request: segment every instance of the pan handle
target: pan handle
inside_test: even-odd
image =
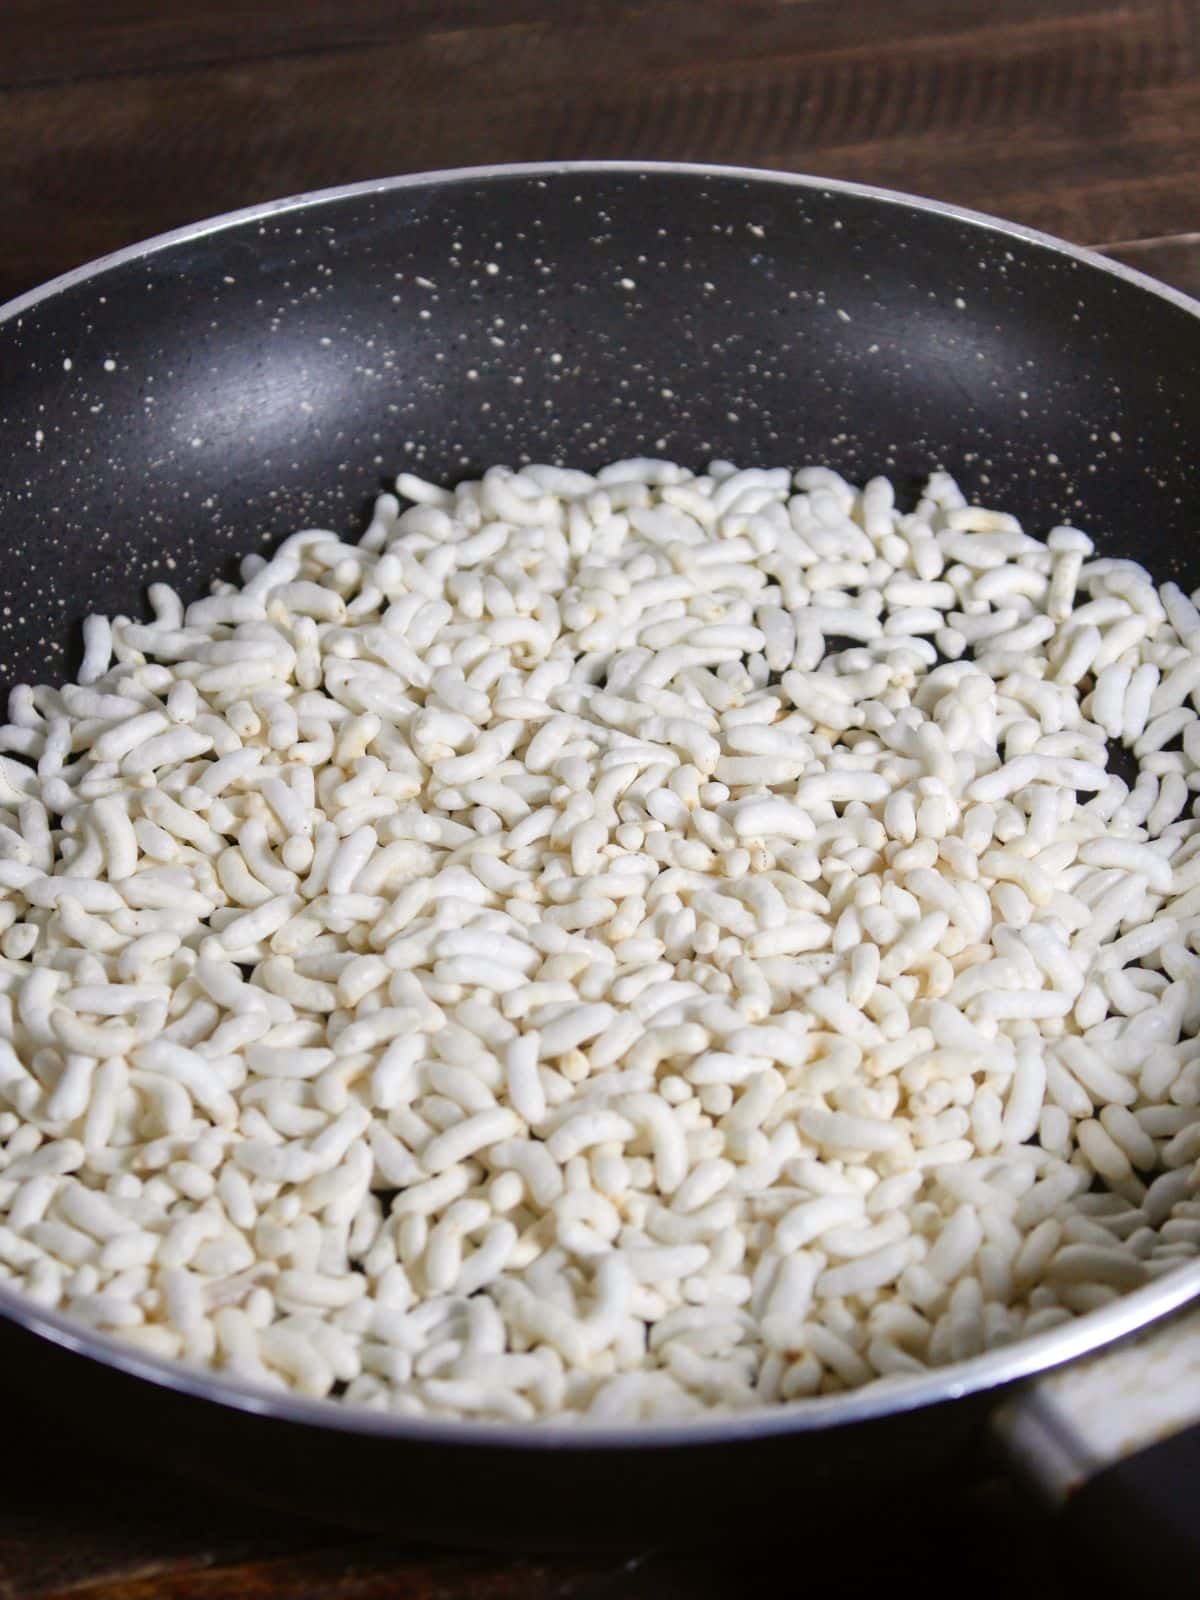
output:
[[[992,1433],[1013,1466],[1051,1510],[1059,1525],[1070,1570],[1086,1567],[1101,1592],[1137,1593],[1151,1583],[1158,1589],[1177,1582],[1181,1594],[1200,1592],[1200,1309],[1192,1305],[1145,1332],[1100,1353],[1050,1373],[1016,1391],[992,1415]]]

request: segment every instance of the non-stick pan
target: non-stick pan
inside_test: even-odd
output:
[[[76,271],[0,310],[0,676],[9,683],[58,677],[70,667],[73,629],[84,609],[131,611],[148,579],[165,577],[193,597],[234,558],[304,524],[355,530],[373,494],[402,467],[449,481],[498,461],[561,460],[582,466],[652,452],[700,466],[715,455],[748,463],[819,463],[914,484],[935,462],[1036,529],[1069,520],[1191,590],[1200,579],[1200,306],[1132,272],[1055,240],[935,203],[828,181],[731,169],[607,164],[482,169],[365,184],[284,201],[195,225]],[[1191,1571],[1200,1447],[1184,1398],[1200,1386],[1200,1334],[1181,1309],[1200,1292],[1199,1263],[1059,1329],[940,1372],[752,1415],[634,1430],[415,1422],[279,1396],[137,1354],[0,1288],[0,1380],[23,1394],[43,1424],[298,1509],[425,1538],[525,1544],[717,1537],[731,1530],[809,1528],[824,1495],[960,1467],[985,1421],[1108,1556],[1140,1577]],[[1115,1352],[1032,1386],[1032,1376],[1124,1339]],[[1129,1335],[1165,1317],[1168,1328],[1129,1347]]]

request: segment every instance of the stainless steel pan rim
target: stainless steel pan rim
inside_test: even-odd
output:
[[[614,160],[492,164],[405,175],[320,189],[215,215],[112,252],[66,272],[0,306],[0,323],[22,316],[43,301],[121,265],[151,256],[177,244],[200,240],[246,222],[271,220],[295,211],[308,211],[344,199],[435,186],[525,177],[544,178],[607,173],[654,176],[674,174],[703,179],[735,179],[754,184],[856,196],[962,221],[989,232],[1021,239],[1126,281],[1200,318],[1200,301],[1120,262],[1047,233],[986,213],[889,188],[771,169],[719,164]]]
[[[242,1380],[141,1352],[70,1317],[43,1309],[0,1283],[0,1314],[62,1348],[172,1391],[239,1411],[333,1431],[427,1443],[552,1450],[575,1446],[608,1450],[730,1443],[747,1438],[810,1432],[877,1421],[889,1415],[993,1391],[1090,1353],[1134,1333],[1200,1297],[1199,1260],[1182,1267],[1104,1307],[1051,1330],[960,1363],[910,1377],[882,1380],[846,1394],[810,1399],[696,1421],[649,1423],[618,1427],[589,1424],[585,1419],[515,1425],[465,1420],[425,1420],[391,1415],[333,1400],[314,1400],[270,1390]]]
[[[879,1381],[854,1392],[699,1420],[618,1427],[593,1425],[584,1420],[517,1425],[399,1417],[337,1402],[284,1395],[235,1378],[147,1354],[64,1315],[44,1309],[0,1283],[0,1315],[61,1348],[157,1386],[244,1413],[340,1432],[445,1446],[481,1446],[542,1451],[584,1446],[597,1450],[656,1449],[803,1433],[871,1422],[891,1415],[999,1389],[1129,1336],[1200,1297],[1199,1260],[1179,1268],[1100,1309],[1047,1332],[927,1374]],[[652,176],[670,174],[850,195],[958,220],[992,234],[1020,239],[1114,277],[1200,318],[1200,302],[1123,264],[1040,231],[973,210],[885,188],[801,174],[716,164],[621,161],[575,161],[551,163],[499,164],[415,174],[322,189],[221,214],[121,249],[59,276],[0,307],[0,323],[17,320],[47,300],[118,267],[253,221],[265,221],[350,198],[440,185],[609,173]]]

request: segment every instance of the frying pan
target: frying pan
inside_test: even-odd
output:
[[[192,597],[237,557],[302,525],[356,529],[373,494],[401,467],[449,481],[498,461],[559,460],[583,466],[648,451],[688,462],[829,463],[851,476],[883,472],[910,486],[935,463],[953,468],[966,490],[1016,512],[1034,529],[1069,520],[1190,590],[1200,582],[1200,306],[1137,274],[1055,240],[944,205],[843,183],[725,168],[600,163],[488,168],[356,185],[265,205],[186,228],[71,273],[0,310],[0,674],[8,683],[60,677],[70,669],[72,626],[86,609],[136,611],[146,581],[163,576]],[[1200,1333],[1183,1308],[1200,1292],[1196,1263],[1069,1325],[941,1371],[750,1415],[633,1430],[554,1424],[534,1429],[392,1418],[279,1395],[141,1355],[0,1287],[0,1371],[48,1429],[179,1468],[202,1480],[330,1518],[424,1538],[533,1546],[722,1536],[734,1528],[789,1528],[827,1494],[957,1469],[988,1429],[1108,1560],[1138,1576],[1196,1573],[1191,1486],[1200,1480],[1200,1431],[1161,1389],[1200,1365]],[[1117,1343],[1081,1369],[1062,1365]]]

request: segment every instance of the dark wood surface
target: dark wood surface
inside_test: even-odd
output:
[[[393,173],[492,161],[605,157],[711,160],[805,170],[931,194],[1058,232],[1200,294],[1200,5],[1183,0],[583,0],[0,0],[0,301],[95,255],[204,215],[305,189]],[[988,1482],[848,1509],[848,1526],[806,1527],[799,1483],[795,1529],[748,1529],[744,1547],[701,1556],[635,1551],[609,1556],[504,1557],[402,1548],[199,1495],[160,1471],[136,1472],[38,1440],[34,1411],[0,1422],[0,1600],[212,1600],[229,1597],[437,1600],[698,1600],[919,1584],[926,1596],[1055,1590],[1040,1524],[1008,1488]]]
[[[0,192],[5,197],[0,300],[104,251],[207,214],[311,187],[456,164],[549,158],[620,157],[713,160],[805,170],[923,192],[991,211],[1092,244],[1125,241],[1151,271],[1160,260],[1186,282],[1199,283],[1198,250],[1140,245],[1200,227],[1200,9],[1194,0],[662,0],[157,0],[4,0],[0,7]]]

